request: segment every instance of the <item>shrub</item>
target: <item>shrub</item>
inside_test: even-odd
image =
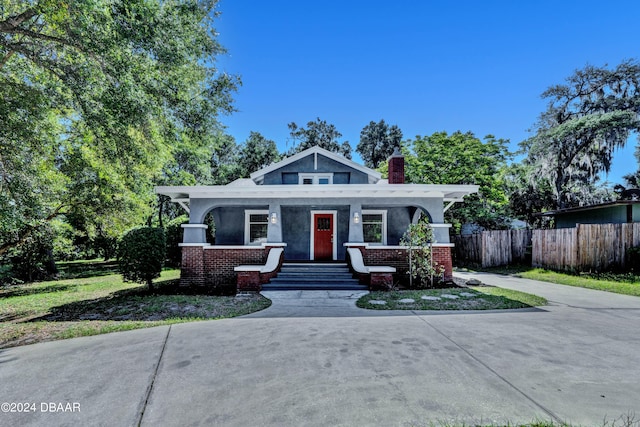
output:
[[[409,273],[412,279],[418,279],[418,286],[426,288],[431,287],[435,287],[436,281],[440,280],[444,270],[442,266],[434,263],[432,259],[432,250],[430,244],[434,242],[433,231],[428,222],[424,218],[417,223],[410,225],[400,241],[401,245],[409,247],[410,265],[410,269]]]
[[[2,272],[2,282],[7,283],[18,282],[30,282],[50,279],[56,276],[58,272],[53,257],[53,244],[54,234],[49,224],[43,224],[33,230],[29,236],[18,246],[14,248],[2,259],[0,259],[0,263],[5,265]]]
[[[626,258],[627,267],[631,270],[636,273],[640,273],[640,246],[630,248],[626,250]]]
[[[166,253],[166,239],[164,230],[160,228],[144,227],[131,230],[120,241],[118,247],[118,253],[119,269],[125,281],[131,282],[146,283],[149,289],[153,289],[152,280],[160,276],[165,259]]]

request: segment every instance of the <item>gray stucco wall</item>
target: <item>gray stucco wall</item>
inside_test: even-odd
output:
[[[362,206],[362,210],[387,210],[387,245],[398,245],[402,236],[407,229],[412,220],[412,214],[415,208],[403,207],[366,206]]]
[[[311,230],[311,211],[337,211],[337,215],[335,228],[337,243],[337,260],[345,260],[346,250],[342,244],[348,242],[349,212],[349,206],[322,205],[313,207],[307,206],[282,206],[281,208],[283,229],[282,233],[283,241],[287,243],[284,254],[285,260],[310,260]]]
[[[244,207],[224,207],[216,208],[211,211],[213,215],[216,226],[216,245],[244,245],[245,217],[245,210],[268,210],[268,205],[256,205]]]
[[[380,209],[387,210],[387,245],[396,245],[413,217],[413,213],[419,208],[426,212],[432,223],[443,223],[443,203],[441,198],[400,198],[390,199],[366,198],[349,200],[328,197],[315,199],[263,199],[259,205],[255,200],[229,199],[190,199],[190,224],[202,224],[207,213],[212,210],[216,227],[216,245],[244,245],[244,209],[269,209],[270,205],[280,205],[281,209],[282,241],[288,244],[285,255],[289,259],[309,259],[310,231],[310,210],[338,210],[337,224],[338,259],[344,259],[344,249],[342,244],[349,241],[350,203],[361,205],[361,209]],[[192,243],[207,242],[203,229],[185,229],[184,243]],[[435,228],[434,233],[438,243],[449,243],[448,228]]]
[[[368,176],[364,173],[340,163],[318,154],[317,169],[314,169],[314,155],[312,154],[297,161],[269,173],[264,176],[264,185],[298,184],[298,173],[334,173],[334,184],[368,184]]]

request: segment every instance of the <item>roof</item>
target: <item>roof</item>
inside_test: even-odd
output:
[[[608,208],[618,206],[626,206],[631,205],[640,204],[640,200],[620,200],[616,201],[608,202],[598,204],[576,207],[561,209],[552,211],[542,212],[534,214],[534,216],[554,216],[560,214],[579,212]]]
[[[287,199],[340,198],[349,199],[374,197],[387,198],[426,198],[430,197],[441,198],[446,202],[462,202],[464,196],[477,192],[479,187],[475,185],[442,185],[420,184],[382,184],[378,185],[360,184],[310,185],[245,185],[246,181],[234,181],[235,185],[211,186],[170,186],[156,187],[156,193],[168,196],[175,202],[185,202],[191,199],[200,199],[204,198],[215,199]]]
[[[264,168],[250,174],[251,179],[256,183],[261,183],[264,179],[265,175],[308,156],[313,155],[315,156],[319,154],[330,159],[345,165],[346,166],[364,173],[369,177],[369,184],[375,184],[382,178],[380,173],[350,160],[341,155],[329,151],[318,146],[314,146],[287,158],[279,162],[270,165]]]

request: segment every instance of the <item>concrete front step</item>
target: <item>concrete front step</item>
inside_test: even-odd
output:
[[[289,283],[269,283],[262,285],[262,291],[289,290],[361,290],[368,290],[367,286],[358,284],[356,280],[356,284],[325,283],[327,282],[317,283],[307,283],[303,284]]]
[[[354,279],[347,265],[343,263],[284,263],[278,275],[274,278],[269,283],[262,286],[262,290],[368,290],[367,286],[360,285],[358,280]]]

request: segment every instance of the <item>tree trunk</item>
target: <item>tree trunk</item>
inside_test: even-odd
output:
[[[47,258],[47,262],[45,263],[45,267],[47,272],[50,276],[54,276],[54,277],[58,275],[59,271],[57,268],[53,255],[53,251],[49,248],[46,252]]]

